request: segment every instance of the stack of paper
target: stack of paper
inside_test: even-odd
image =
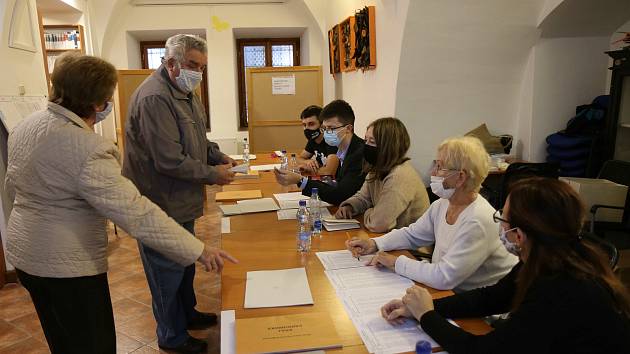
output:
[[[249,169],[249,164],[242,164],[240,165],[234,166],[229,169],[231,171],[235,173],[247,173],[247,172]]]
[[[423,331],[415,320],[408,319],[402,325],[394,325],[389,323],[381,316],[380,308],[392,299],[401,299],[405,294],[407,288],[413,286],[413,282],[386,269],[370,266],[363,266],[355,267],[356,257],[352,262],[350,252],[346,254],[331,254],[327,252],[323,252],[322,256],[318,255],[325,266],[330,266],[332,270],[325,270],[326,275],[333,286],[345,309],[370,353],[387,353],[414,352],[417,340],[428,340],[433,347],[438,347],[437,343]]]
[[[365,267],[374,255],[366,255],[357,257],[353,256],[351,252],[347,250],[339,250],[337,251],[317,252],[316,254],[323,266],[325,270],[331,270],[351,268]]]
[[[293,268],[289,269],[268,271],[255,271],[247,272],[247,276],[244,308],[257,308],[274,307],[293,306],[313,304],[313,301],[308,282],[305,268]]]
[[[324,228],[328,231],[335,231],[353,229],[360,228],[360,222],[355,219],[340,219],[328,218],[323,220],[323,224]]]
[[[252,179],[259,178],[260,176],[259,171],[253,170],[249,170],[245,173],[235,173],[235,175],[234,177],[236,180],[241,179]]]
[[[274,169],[275,168],[280,168],[281,164],[267,164],[263,165],[255,165],[250,167],[251,170],[256,171],[270,171]]]
[[[261,198],[262,196],[261,190],[244,190],[242,191],[233,191],[217,192],[215,198],[216,201],[237,200],[250,199],[254,199]]]
[[[310,196],[305,196],[300,192],[291,192],[289,193],[281,193],[273,194],[274,198],[277,200],[279,205],[281,209],[298,209],[300,200],[307,200],[307,206],[310,206]],[[320,205],[322,208],[332,206],[328,202],[320,201]]]
[[[260,198],[262,199],[242,200],[237,201],[237,204],[227,205],[219,205],[225,216],[259,212],[272,211],[278,210],[279,208],[272,198]]]
[[[244,159],[242,154],[237,154],[235,155],[227,155],[231,158],[235,160],[242,160]],[[250,160],[254,160],[258,157],[254,154],[249,154],[249,158]]]
[[[297,209],[281,209],[277,211],[278,219],[279,220],[296,220],[297,218]],[[322,218],[329,218],[333,217],[332,215],[327,208],[322,208],[321,210],[321,214]]]

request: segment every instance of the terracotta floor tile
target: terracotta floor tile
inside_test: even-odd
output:
[[[116,345],[117,353],[127,354],[133,352],[143,346],[144,344],[128,336],[123,333],[117,332],[116,335]]]
[[[2,349],[0,349],[0,354],[17,354],[15,353],[24,354],[49,354],[50,351],[47,345],[31,337]]]
[[[10,323],[15,326],[30,334],[34,338],[45,344],[46,344],[46,339],[37,313],[31,313],[13,320]]]
[[[127,297],[143,304],[149,307],[152,307],[152,296],[150,290],[147,285],[147,287],[145,288],[139,289],[128,294],[127,293]]]
[[[147,345],[140,348],[133,352],[133,354],[153,354],[164,353],[168,354],[168,352],[161,350],[156,349],[150,346]]]
[[[128,298],[123,299],[118,301],[113,304],[114,319],[116,324],[123,324],[128,321],[141,316],[153,316],[152,312],[150,307]]]
[[[23,296],[8,304],[0,306],[0,319],[3,319],[7,321],[11,321],[19,317],[36,312],[35,308],[31,300],[30,296]]]
[[[109,284],[110,289],[122,292],[128,294],[136,291],[140,289],[147,288],[148,286],[146,279],[145,273],[135,273],[131,275],[120,280]]]
[[[19,284],[11,283],[6,285],[0,289],[0,305],[3,306],[9,304],[26,296],[29,296],[28,291]]]
[[[16,327],[4,320],[0,320],[0,348],[8,347],[16,343],[24,340],[30,337],[28,333],[20,328]]]
[[[150,315],[145,316],[141,316],[128,321],[120,325],[116,324],[117,331],[123,333],[132,338],[146,344],[156,340],[156,323],[152,313],[148,314]]]

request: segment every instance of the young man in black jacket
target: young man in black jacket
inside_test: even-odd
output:
[[[351,106],[343,100],[335,100],[326,105],[320,115],[323,121],[322,126],[325,141],[328,145],[337,147],[337,156],[340,161],[340,166],[335,173],[334,180],[328,183],[304,177],[299,174],[283,170],[274,170],[277,182],[283,185],[296,184],[302,191],[304,195],[310,196],[313,188],[318,188],[320,198],[331,204],[338,205],[353,195],[361,188],[366,176],[363,170],[363,153],[364,141],[354,133],[354,125],[355,117]]]

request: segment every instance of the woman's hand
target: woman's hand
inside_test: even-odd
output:
[[[427,312],[434,310],[433,299],[429,292],[424,288],[415,285],[412,287],[408,288],[405,295],[403,296],[402,301],[403,303],[418,321],[420,321],[421,317]]]
[[[343,206],[338,208],[338,209],[335,215],[335,218],[340,219],[351,219],[353,216],[353,209],[351,205],[345,205]]]
[[[222,271],[224,264],[224,259],[236,264],[238,260],[225,251],[213,247],[205,246],[203,252],[197,260],[204,265],[206,271],[212,271],[218,273]]]
[[[395,264],[398,257],[399,256],[394,256],[384,252],[378,252],[370,261],[367,265],[371,265],[381,267],[385,267],[391,270],[395,270]]]
[[[393,324],[402,324],[405,320],[405,318],[409,318],[413,317],[412,313],[409,310],[405,304],[400,300],[396,299],[392,300],[383,306],[381,308],[381,313],[383,317],[389,322]]]
[[[345,242],[347,249],[354,254],[363,255],[375,253],[377,251],[377,247],[375,241],[371,239],[360,239],[355,237]]]

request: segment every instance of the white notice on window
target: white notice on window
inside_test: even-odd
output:
[[[272,77],[272,95],[295,95],[296,90],[295,87],[295,74],[290,76]]]

